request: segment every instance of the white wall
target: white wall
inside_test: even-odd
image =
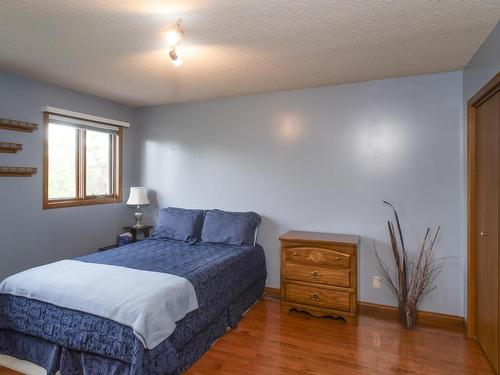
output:
[[[461,154],[462,108],[462,72],[453,72],[319,88],[138,109],[134,123],[141,129],[134,138],[142,184],[150,189],[156,204],[149,208],[149,220],[153,220],[154,211],[159,207],[173,206],[235,210],[254,210],[264,217],[259,241],[265,248],[269,273],[268,286],[279,287],[279,235],[291,229],[359,234],[363,237],[360,253],[360,300],[394,305],[395,299],[384,289],[372,289],[370,277],[379,274],[371,249],[374,240],[382,253],[389,254],[386,220],[392,218],[390,210],[381,203],[383,199],[393,202],[399,210],[409,244],[416,250],[427,225],[442,225],[442,235],[436,249],[437,256],[450,257],[438,283],[438,289],[424,299],[420,309],[463,315],[464,244],[463,223],[464,216],[461,204],[463,180]]]

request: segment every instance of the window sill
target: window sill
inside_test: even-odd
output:
[[[60,200],[46,201],[43,205],[43,209],[50,209],[57,208],[72,207],[85,206],[106,204],[121,203],[123,198],[119,197],[105,197],[107,198],[87,199],[82,199]]]

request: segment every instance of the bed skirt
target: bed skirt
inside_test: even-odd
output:
[[[17,370],[21,370],[27,365],[19,360],[30,362],[46,369],[45,373],[54,374],[61,368],[61,375],[98,374],[123,375],[131,373],[130,364],[119,360],[105,357],[96,354],[68,349],[42,339],[11,330],[0,331],[0,353],[4,354],[0,359],[0,364]],[[203,329],[195,334],[191,339],[181,347],[174,347],[176,353],[169,353],[177,357],[171,359],[178,364],[169,374],[180,374],[191,366],[206,352],[216,340],[225,334],[227,328],[236,328],[237,323],[242,317],[245,311],[258,301],[262,297],[265,286],[265,277],[253,284],[230,304],[227,310],[216,318]],[[139,370],[134,371],[139,374],[152,375],[156,374],[149,369],[147,372]],[[59,356],[58,360],[53,360],[54,352]],[[59,368],[53,368],[56,362]]]

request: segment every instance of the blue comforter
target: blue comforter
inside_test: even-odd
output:
[[[113,250],[84,256],[76,259],[84,262],[114,265],[172,274],[187,278],[194,286],[200,307],[181,320],[170,337],[153,350],[145,350],[130,328],[109,320],[77,311],[69,310],[35,300],[0,294],[0,353],[31,361],[48,369],[49,375],[61,368],[62,375],[87,373],[92,374],[167,374],[181,372],[206,351],[213,340],[222,334],[227,326],[235,326],[243,311],[253,303],[263,291],[266,274],[264,253],[260,246],[244,247],[199,243],[192,245],[176,241],[150,239]]]

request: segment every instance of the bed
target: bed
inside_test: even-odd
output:
[[[225,333],[228,327],[234,328],[244,312],[262,297],[267,276],[264,251],[257,243],[236,245],[223,243],[191,242],[156,237],[119,248],[76,258],[79,262],[125,267],[133,269],[157,272],[180,276],[190,281],[196,293],[199,307],[177,322],[175,330],[170,336],[153,349],[147,350],[130,327],[102,317],[58,306],[37,300],[8,294],[0,294],[0,353],[31,362],[47,369],[47,374],[55,374],[59,369],[62,375],[71,374],[175,374],[183,372],[208,350],[213,342]]]

